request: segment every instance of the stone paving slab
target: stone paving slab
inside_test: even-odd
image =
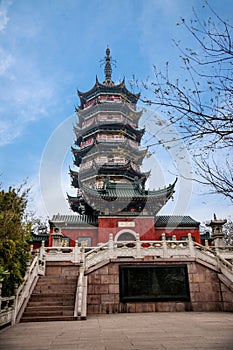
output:
[[[0,350],[194,350],[233,350],[233,313],[217,312],[205,313],[190,312],[172,313],[145,313],[123,314],[101,315],[92,315],[88,317],[86,321],[42,322],[22,323],[0,330]]]

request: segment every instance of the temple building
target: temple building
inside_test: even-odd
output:
[[[174,194],[176,181],[162,189],[154,190],[146,189],[146,181],[150,175],[150,171],[146,172],[141,171],[142,163],[149,149],[141,147],[141,141],[146,129],[140,129],[139,124],[142,112],[137,110],[137,103],[140,96],[129,91],[126,86],[124,80],[117,84],[113,83],[110,51],[107,47],[104,67],[105,79],[101,84],[96,76],[96,83],[89,91],[85,92],[78,91],[80,103],[76,109],[77,117],[77,123],[74,129],[76,138],[75,145],[72,149],[75,168],[70,170],[71,184],[76,190],[76,196],[67,195],[70,208],[74,211],[75,215],[54,215],[50,222],[50,232],[49,245],[53,245],[55,241],[67,245],[74,245],[76,241],[80,242],[85,241],[88,246],[94,246],[108,241],[110,232],[116,241],[135,240],[138,233],[141,240],[160,240],[163,232],[169,240],[176,235],[177,239],[186,239],[188,233],[192,234],[193,240],[200,242],[199,223],[188,216],[159,216],[158,213]]]
[[[70,169],[71,182],[76,195],[67,195],[68,203],[73,211],[72,215],[57,214],[51,218],[49,235],[45,224],[41,229],[39,234],[33,236],[32,262],[27,271],[25,279],[13,299],[15,309],[11,307],[10,321],[5,322],[65,321],[84,320],[91,314],[159,312],[210,311],[233,311],[233,305],[233,252],[232,247],[225,247],[223,227],[226,221],[216,217],[210,222],[212,245],[200,239],[199,223],[189,216],[179,215],[160,215],[159,212],[174,195],[177,179],[162,189],[151,190],[146,187],[146,182],[151,173],[142,171],[142,164],[148,150],[142,147],[142,138],[145,131],[139,127],[142,112],[137,109],[139,95],[131,93],[126,86],[124,80],[118,84],[113,83],[110,50],[107,48],[105,59],[105,79],[101,84],[97,78],[92,89],[87,92],[78,92],[80,103],[77,109],[77,122],[74,129],[76,137],[72,150],[75,168]],[[2,319],[6,317],[4,306]]]

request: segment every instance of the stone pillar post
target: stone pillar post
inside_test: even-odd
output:
[[[136,257],[139,258],[141,257],[141,248],[140,235],[138,234],[136,234]]]
[[[78,240],[75,241],[74,254],[74,261],[75,263],[80,262],[80,249],[79,245]]]
[[[189,247],[190,257],[195,257],[195,250],[193,241],[191,233],[188,233],[188,239]]]
[[[109,258],[111,258],[109,259],[114,258],[114,246],[113,235],[111,232],[109,235],[108,247],[109,253]]]
[[[162,233],[162,237],[163,253],[163,258],[167,258],[169,257],[168,254],[168,250],[166,238],[166,234],[164,233]]]
[[[42,261],[45,251],[45,241],[42,241],[40,249],[39,257]]]

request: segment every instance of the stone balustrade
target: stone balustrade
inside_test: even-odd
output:
[[[15,295],[10,297],[1,297],[1,287],[0,290],[0,326],[4,326],[6,324],[15,324],[20,318],[38,278],[39,275],[44,275],[45,269],[45,262],[42,258],[40,254],[36,254],[29,265],[24,278],[24,282],[17,288],[17,285],[16,288]]]
[[[75,247],[63,247],[59,246],[51,247],[45,247],[43,242],[40,251],[40,256],[44,258],[47,261],[71,261],[75,263],[83,262],[85,269],[87,269],[103,261],[122,257],[141,258],[149,257],[160,258],[196,258],[206,262],[216,267],[220,265],[232,273],[230,266],[232,266],[233,256],[233,247],[210,247],[206,245],[204,246],[193,241],[191,234],[188,234],[187,240],[176,240],[175,235],[171,241],[166,240],[165,234],[162,235],[162,241],[141,241],[138,234],[135,241],[117,241],[113,240],[113,235],[109,233],[109,241],[105,243],[101,244],[96,247],[80,247],[77,241]],[[217,255],[221,257],[221,259],[217,259]],[[226,261],[225,265],[222,263]]]
[[[141,241],[138,234],[135,241],[113,241],[113,234],[109,234],[109,241],[96,247],[79,246],[77,241],[75,247],[63,247],[59,246],[47,247],[46,248],[43,241],[40,250],[35,252],[35,256],[27,270],[23,284],[17,290],[15,295],[8,298],[2,298],[0,293],[0,303],[1,307],[0,318],[0,326],[10,323],[13,324],[19,320],[37,280],[39,275],[44,275],[47,261],[69,261],[80,264],[80,274],[77,285],[76,300],[74,314],[74,318],[85,318],[86,296],[87,283],[85,275],[85,271],[104,261],[109,261],[113,259],[122,258],[145,259],[187,259],[189,258],[201,260],[217,268],[229,281],[233,282],[233,247],[225,246],[210,247],[207,245],[203,246],[197,243],[192,240],[191,234],[188,234],[187,240],[176,240],[175,235],[171,241],[167,241],[164,233],[161,241]]]

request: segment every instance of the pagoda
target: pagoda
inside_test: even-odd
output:
[[[80,105],[76,110],[78,122],[74,129],[76,137],[75,145],[72,149],[74,164],[78,169],[70,171],[72,186],[76,188],[77,192],[76,196],[67,195],[71,209],[81,216],[98,217],[103,215],[108,216],[128,216],[149,215],[154,217],[157,213],[173,195],[176,181],[171,185],[162,189],[151,191],[144,188],[151,171],[141,172],[141,165],[148,150],[141,147],[141,142],[145,129],[139,129],[139,122],[142,112],[137,110],[137,103],[140,95],[132,93],[126,88],[125,81],[115,84],[112,79],[112,61],[109,48],[107,48],[104,64],[105,79],[101,84],[96,76],[95,85],[87,92],[78,91]]]

